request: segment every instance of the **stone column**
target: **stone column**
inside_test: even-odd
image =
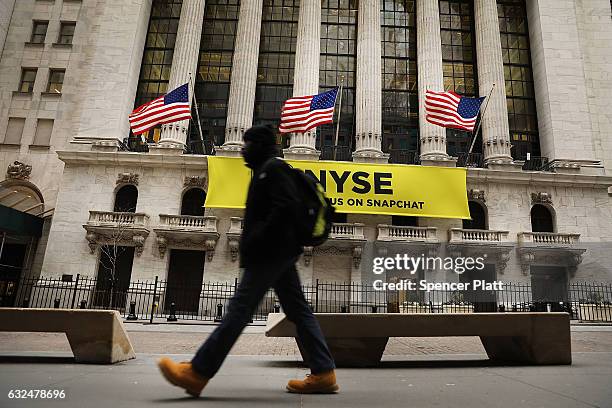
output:
[[[252,126],[255,98],[260,38],[263,0],[243,0],[241,3],[233,59],[225,136],[224,145],[216,149],[218,155],[239,156],[243,142],[242,138],[245,131]]]
[[[383,153],[381,149],[382,141],[382,116],[381,37],[380,14],[380,0],[360,0],[358,14],[357,62],[356,73],[356,151],[352,154],[355,162],[387,162],[389,156]]]
[[[199,57],[199,52],[205,5],[203,0],[183,0],[175,48],[173,58],[170,78],[168,88],[168,92],[188,82],[191,74],[192,78],[192,82],[190,85],[190,98],[193,94],[194,90],[192,84],[195,84],[196,73]],[[187,132],[189,121],[181,121],[162,126],[162,135],[157,147],[164,149],[174,149],[178,152],[182,151],[187,139]]]
[[[487,109],[482,119],[482,131],[485,160],[486,164],[503,164],[512,163],[510,137],[505,89],[504,68],[503,63],[497,6],[496,0],[474,0],[474,7],[476,43],[479,87],[481,95],[488,95],[494,83],[495,88],[488,103]]]
[[[293,96],[299,96],[314,95],[318,93],[319,85],[320,47],[321,19],[321,0],[302,0],[300,4],[295,60]],[[307,133],[292,133],[290,148],[285,150],[285,157],[291,159],[318,159],[319,153],[315,149],[316,135],[316,128]]]
[[[444,91],[439,9],[439,2],[435,0],[417,0],[416,8],[417,14],[417,53],[418,75],[419,121],[420,155],[421,161],[427,161],[431,164],[455,163],[450,160],[446,150],[446,129],[426,122],[425,98],[427,90],[438,91]]]

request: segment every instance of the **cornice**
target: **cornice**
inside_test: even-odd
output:
[[[475,184],[486,183],[506,184],[529,185],[536,185],[543,184],[552,186],[575,187],[599,189],[608,189],[612,184],[612,176],[603,175],[571,174],[547,172],[519,171],[512,171],[496,170],[476,168],[468,168],[467,183]]]
[[[207,155],[169,155],[149,153],[125,152],[81,151],[74,151],[57,151],[59,159],[68,165],[132,166],[150,168],[179,168],[203,170],[207,168]],[[534,185],[543,184],[553,186],[575,187],[599,189],[609,189],[612,185],[612,176],[604,175],[574,174],[545,172],[498,170],[479,168],[468,168],[467,179],[468,184],[494,183],[499,184]]]
[[[198,169],[198,170],[207,169],[207,156],[203,155],[189,155],[185,154],[175,155],[168,155],[147,153],[127,152],[81,151],[57,151],[58,158],[68,165],[93,165],[116,166],[132,166],[150,168],[165,168]]]

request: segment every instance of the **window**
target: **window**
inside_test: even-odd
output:
[[[261,125],[268,124],[278,128],[280,120],[280,112],[284,101],[292,96],[294,76],[294,68],[299,8],[299,0],[264,0],[258,66],[258,72],[255,101],[254,118],[254,124]]]
[[[204,215],[204,205],[206,197],[205,193],[202,189],[198,188],[194,188],[185,192],[182,199],[181,210],[181,215],[202,216]]]
[[[392,225],[395,226],[400,226],[417,227],[418,225],[418,217],[412,216],[401,216],[396,215],[392,216]]]
[[[238,19],[240,5],[239,0],[207,0],[205,7],[205,13],[200,46],[198,69],[195,86],[195,93],[198,104],[203,139],[205,144],[221,145],[224,141],[230,83],[230,77]],[[197,151],[195,146],[201,145],[198,126],[190,126],[189,143],[193,151]],[[191,115],[196,118],[196,112]]]
[[[463,95],[473,97],[479,95],[476,68],[476,54],[474,36],[474,21],[473,2],[469,0],[439,0],[443,66],[444,90],[451,90]],[[447,151],[449,155],[455,156],[468,151],[471,138],[471,134],[455,129],[446,129],[447,139]],[[477,141],[474,148],[474,152],[482,152],[482,143]]]
[[[468,202],[471,220],[463,220],[463,229],[487,230],[487,220],[485,208],[480,203],[473,201]]]
[[[528,153],[532,156],[540,156],[540,150],[536,108],[530,54],[529,35],[525,0],[497,0],[500,29],[500,34],[504,65],[504,71],[509,124],[513,158],[520,160],[526,160]]]
[[[546,206],[539,204],[537,204],[532,207],[531,212],[531,216],[532,232],[554,232],[554,223],[553,216],[550,210]]]
[[[76,22],[62,22],[60,26],[60,30],[58,40],[58,44],[68,45],[72,44],[75,30]]]
[[[154,0],[153,2],[141,68],[135,103],[136,108],[168,92],[168,85],[182,4],[182,0]],[[150,142],[159,141],[161,127],[156,127],[143,135]]]
[[[29,93],[33,92],[34,83],[36,78],[37,70],[36,68],[22,68],[22,74],[18,92]]]
[[[51,93],[62,94],[62,86],[64,81],[65,69],[51,69],[49,73],[49,79],[47,88],[47,92]]]
[[[48,27],[48,21],[34,21],[33,24],[32,34],[31,36],[30,43],[37,44],[42,44],[44,43]]]
[[[13,117],[9,118],[5,138],[3,144],[20,144],[25,123],[25,118],[18,118]]]
[[[116,192],[114,207],[113,212],[130,212],[134,213],[136,210],[137,201],[138,197],[138,191],[135,185],[125,185]]]
[[[339,132],[337,146],[344,146],[337,150],[342,160],[351,159],[350,152],[354,149],[355,123],[355,90],[357,46],[357,25],[358,5],[356,0],[322,0],[322,18],[320,54],[320,67],[319,78],[320,92],[326,91],[341,84],[341,78],[344,78]],[[337,121],[335,117],[334,123],[323,125],[318,128],[317,147],[321,149],[324,158],[329,159],[334,157],[325,157],[333,151],[325,146],[334,146]]]
[[[49,146],[53,127],[53,119],[38,119],[37,124],[35,135],[33,143],[34,146]]]
[[[391,153],[393,163],[414,161],[414,156],[407,153],[411,151],[416,152],[418,148],[418,99],[417,76],[416,47],[416,9],[415,0],[383,0],[381,4],[382,40],[382,87],[383,151]]]

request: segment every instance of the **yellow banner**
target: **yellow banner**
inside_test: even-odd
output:
[[[338,212],[347,213],[372,214],[465,219],[470,219],[466,189],[466,168],[452,168],[385,164],[364,164],[348,162],[324,161],[286,161],[291,165],[314,175],[322,184]],[[207,193],[205,206],[211,208],[244,208],[248,187],[251,177],[251,170],[246,167],[242,158],[235,158],[208,156],[209,189]]]

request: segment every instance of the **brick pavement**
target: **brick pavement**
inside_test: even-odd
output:
[[[445,337],[441,338],[391,338],[385,351],[385,355],[465,354],[484,354],[484,350],[477,337]],[[129,335],[137,353],[154,353],[190,354],[195,352],[208,333],[196,332],[176,332],[134,331],[130,330]],[[0,352],[21,351],[70,351],[70,347],[64,334],[44,333],[6,333],[0,332]],[[299,354],[293,338],[266,338],[263,333],[250,333],[242,335],[230,354],[235,355],[273,355],[290,356]],[[612,352],[612,331],[572,332],[572,352]]]

